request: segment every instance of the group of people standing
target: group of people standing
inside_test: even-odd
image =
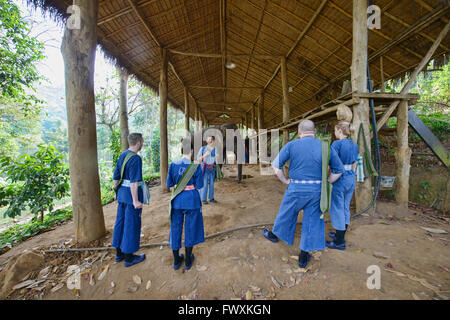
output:
[[[204,231],[201,207],[209,203],[218,203],[214,198],[214,183],[216,175],[215,138],[211,135],[207,140],[207,144],[200,149],[197,155],[198,163],[193,170],[187,170],[193,162],[193,141],[189,139],[182,139],[182,158],[171,163],[169,167],[166,187],[175,189],[182,179],[186,180],[185,186],[171,199],[170,220],[170,228],[169,242],[174,255],[174,269],[178,270],[185,259],[185,269],[189,270],[194,259],[193,246],[204,241]],[[118,202],[117,215],[113,233],[112,246],[116,248],[115,262],[120,262],[124,260],[125,267],[129,267],[145,260],[145,254],[135,255],[139,248],[141,231],[141,218],[144,193],[142,171],[142,159],[137,153],[142,149],[143,143],[142,133],[133,133],[128,136],[129,149],[121,154],[116,164],[113,176],[114,189],[117,190],[116,198]],[[183,228],[183,222],[185,231],[185,256],[179,253]],[[185,175],[190,171],[190,177]]]
[[[323,217],[320,209],[322,176],[322,142],[315,138],[316,131],[313,121],[305,120],[299,124],[298,131],[300,139],[289,142],[282,148],[272,164],[274,170],[280,181],[288,185],[272,230],[263,229],[263,237],[275,243],[280,239],[292,246],[299,212],[303,210],[303,214],[298,265],[302,268],[306,267],[310,259],[310,252],[324,250],[326,246],[332,249],[346,250],[345,233],[350,223],[350,204],[356,184],[355,172],[358,155],[358,146],[348,138],[350,134],[350,123],[341,121],[335,127],[336,141],[331,145],[328,163],[330,170],[327,180],[332,184],[331,203],[329,211],[332,225],[336,231],[329,233],[330,241],[325,241],[325,227]],[[169,243],[174,255],[173,269],[178,270],[184,259],[184,268],[189,271],[194,261],[193,247],[205,241],[202,211],[202,204],[214,203],[214,181],[216,173],[214,137],[207,137],[207,145],[200,149],[197,155],[197,163],[194,163],[194,148],[192,139],[182,139],[182,158],[171,163],[168,171],[167,188],[172,188],[172,196],[169,209],[170,221]],[[125,260],[124,265],[128,267],[143,261],[146,255],[133,255],[139,248],[142,206],[142,193],[138,183],[142,183],[142,159],[138,156],[127,157],[127,153],[140,151],[143,143],[142,135],[133,133],[128,137],[130,148],[121,155],[116,166],[113,179],[115,187],[119,185],[117,198],[119,202],[112,246],[116,248],[116,262]],[[183,223],[185,235],[184,239],[185,255],[180,254]],[[289,180],[285,177],[282,168],[289,160]]]

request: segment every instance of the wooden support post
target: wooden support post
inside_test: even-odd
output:
[[[128,102],[127,97],[128,82],[129,74],[123,69],[119,69],[120,77],[120,110],[119,114],[120,130],[120,134],[122,150],[123,151],[127,150],[129,146],[128,143],[129,128],[128,121],[128,113],[127,106]]]
[[[195,131],[199,131],[200,130],[200,126],[199,109],[197,104],[195,107]]]
[[[245,120],[246,132],[246,136],[250,135],[249,134],[249,124],[248,117],[248,113],[245,113]]]
[[[252,104],[251,113],[250,126],[252,130],[255,130],[255,106],[253,105]]]
[[[282,81],[283,103],[283,122],[288,122],[290,117],[289,99],[288,92],[288,84],[287,73],[286,58],[282,56],[281,61],[281,77]],[[283,146],[289,142],[289,132],[286,128],[284,131],[283,129]]]
[[[381,88],[381,92],[385,93],[384,92],[386,91],[385,82],[384,71],[383,60],[383,56],[380,56],[380,76]]]
[[[167,120],[167,116],[168,84],[168,57],[166,49],[162,48],[161,53],[162,63],[160,73],[159,93],[160,99],[160,166],[161,188],[162,192],[170,192],[166,187],[168,168],[168,141]]]
[[[188,91],[186,87],[184,87],[184,94],[185,114],[185,128],[186,132],[189,132],[190,128],[190,121],[189,112],[190,114],[189,107],[189,100]]]
[[[70,29],[66,27],[62,43],[61,50],[64,60],[66,97],[68,125],[70,177],[72,203],[76,241],[80,243],[87,243],[100,238],[105,235],[105,225],[101,201],[98,165],[96,122],[94,84],[94,74],[97,39],[97,26],[98,0],[76,0],[72,3],[81,9],[82,22],[79,29]]]
[[[368,0],[353,0],[353,48],[351,74],[352,90],[367,93],[367,73],[368,41],[367,14]],[[364,140],[365,138],[369,147],[370,145],[369,110],[369,100],[365,98],[361,98],[359,104],[355,105],[353,109],[353,123],[355,130],[353,140],[359,144],[359,150],[361,155],[364,151],[370,152],[372,150],[364,150],[364,145],[363,141],[357,141],[358,131],[362,123],[365,133]],[[367,207],[372,202],[372,182],[370,176],[362,183],[357,183],[355,194],[356,208],[357,212]]]
[[[396,163],[396,192],[395,196],[397,204],[408,209],[409,180],[410,172],[410,158],[412,152],[408,144],[408,102],[404,100],[399,105],[397,109],[397,148],[395,153]]]
[[[264,128],[264,91],[262,91],[261,94],[259,102],[258,111],[258,132],[259,134],[260,130]]]

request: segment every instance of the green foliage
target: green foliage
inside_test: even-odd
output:
[[[423,190],[418,195],[420,199],[426,200],[428,197],[428,191],[430,188],[430,183],[426,181],[422,182],[420,182],[420,185]]]
[[[0,95],[2,97],[29,100],[29,99],[38,100],[33,96],[28,96],[24,89],[33,89],[33,83],[41,78],[37,71],[35,64],[44,58],[43,52],[44,48],[43,43],[30,36],[30,32],[28,24],[24,20],[17,5],[11,0],[0,0]]]
[[[146,182],[156,178],[160,178],[160,172],[155,172],[153,173],[147,173],[143,175],[143,181],[145,181]]]
[[[46,215],[45,216],[43,222],[39,221],[33,220],[27,223],[21,224],[16,224],[10,227],[5,231],[0,234],[0,255],[6,250],[16,244],[33,236],[46,231],[53,226],[58,223],[64,222],[72,218],[72,212],[71,208],[66,208],[64,209],[56,210]]]
[[[40,120],[40,106],[35,106],[31,108],[24,106],[18,99],[4,98],[0,96],[0,157],[7,156],[15,156],[21,153],[29,152],[39,140],[39,132],[38,128]]]
[[[151,153],[152,165],[154,169],[155,173],[160,171],[160,134],[159,130],[153,133],[153,138],[151,144]]]
[[[59,119],[55,120],[44,120],[42,124],[43,129],[42,132],[42,139],[46,144],[53,142],[60,153],[65,154],[63,155],[68,155],[68,135],[67,128],[64,127],[62,121]]]
[[[42,221],[45,210],[52,211],[54,201],[62,198],[66,196],[69,190],[69,170],[67,165],[63,162],[63,157],[53,145],[40,144],[38,151],[31,155],[25,154],[16,159],[9,157],[4,157],[0,158],[0,172],[6,176],[8,183],[4,185],[0,185],[0,206],[9,206],[4,215],[13,218],[19,215],[28,208],[35,215],[34,220],[39,213]]]
[[[120,130],[118,128],[111,132],[110,139],[110,150],[112,153],[113,164],[113,168],[114,168],[122,152],[121,147],[121,145]]]

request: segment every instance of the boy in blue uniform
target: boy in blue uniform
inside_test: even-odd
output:
[[[201,199],[204,204],[208,204],[207,197],[207,193],[209,198],[209,202],[214,203],[218,202],[214,198],[214,182],[216,175],[215,152],[215,148],[214,144],[215,140],[214,136],[209,136],[206,141],[207,145],[201,147],[197,155],[197,161],[201,163],[202,170],[203,174],[203,187],[200,191]],[[208,185],[209,187],[209,194],[208,191]]]
[[[174,198],[171,203],[171,216],[169,241],[174,257],[173,269],[178,270],[183,260],[183,255],[179,253],[183,228],[183,219],[185,226],[185,237],[184,241],[186,258],[185,261],[185,270],[190,270],[195,257],[192,251],[194,245],[204,242],[204,227],[201,206],[202,206],[198,190],[202,188],[204,182],[201,168],[197,163],[197,168],[187,184],[183,191]],[[182,142],[182,159],[171,163],[168,171],[167,188],[176,186],[191,163],[194,150],[193,144],[191,139],[185,138]]]
[[[336,151],[344,166],[345,171],[341,177],[333,184],[331,199],[330,214],[332,225],[337,232],[330,232],[329,236],[334,240],[325,242],[327,247],[333,249],[345,250],[346,246],[345,238],[345,233],[350,223],[350,203],[355,189],[356,183],[355,171],[358,157],[358,145],[347,137],[351,134],[350,123],[345,121],[340,121],[335,127],[335,135],[338,140],[334,142],[331,147]]]
[[[279,238],[288,244],[293,245],[298,213],[303,209],[303,216],[298,265],[302,268],[306,267],[310,259],[309,252],[325,249],[325,233],[324,220],[320,218],[321,214],[320,207],[322,172],[322,152],[321,141],[314,138],[315,134],[315,127],[313,121],[305,120],[299,124],[298,131],[300,139],[289,142],[285,145],[272,163],[275,172],[279,179],[288,186],[284,196],[272,230],[263,229],[263,236],[273,242],[277,242]],[[331,149],[329,163],[332,173],[327,180],[332,183],[338,179],[344,170],[342,163],[334,150]],[[281,169],[289,159],[289,175],[290,179],[286,179]]]
[[[125,267],[129,267],[135,264],[142,262],[145,258],[145,254],[137,255],[132,254],[138,250],[140,245],[142,204],[143,194],[142,188],[138,186],[143,183],[142,178],[142,160],[140,156],[136,154],[131,157],[126,163],[123,174],[123,179],[117,194],[117,199],[118,203],[117,214],[113,235],[112,246],[116,248],[116,256],[115,261],[118,262],[124,260]],[[139,133],[133,133],[128,136],[129,149],[122,153],[117,162],[114,172],[113,179],[114,187],[117,186],[121,178],[121,171],[122,165],[127,155],[131,152],[136,153],[142,149],[143,141],[143,136]]]

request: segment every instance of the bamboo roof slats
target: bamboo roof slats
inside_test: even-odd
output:
[[[337,97],[335,93],[340,92],[344,80],[350,79],[350,67],[352,59],[352,1],[344,0],[103,0],[99,1],[98,40],[107,57],[157,92],[161,65],[161,48],[167,49],[169,57],[168,96],[169,103],[184,112],[184,88],[187,88],[191,106],[198,106],[210,125],[232,120],[237,122],[249,115],[253,107],[258,103],[262,88],[264,92],[264,127],[269,128],[282,122],[282,84],[280,72],[281,57],[286,57],[290,110],[290,118],[294,119]],[[381,30],[374,29],[369,32],[368,52],[371,77],[376,87],[381,85],[382,80],[403,78],[419,64],[449,19],[450,13],[448,1],[430,0],[414,0],[414,7],[409,0],[377,0],[373,3],[381,8]],[[66,11],[71,2],[67,0],[28,0],[28,2],[46,9],[60,20],[68,16]],[[441,41],[433,56],[436,60],[436,68],[444,62],[443,56],[448,55],[450,46],[450,34]],[[231,60],[236,65],[234,69],[226,69],[225,64]],[[230,119],[219,118],[223,113],[230,115]],[[193,118],[195,108],[191,107],[190,113]]]

